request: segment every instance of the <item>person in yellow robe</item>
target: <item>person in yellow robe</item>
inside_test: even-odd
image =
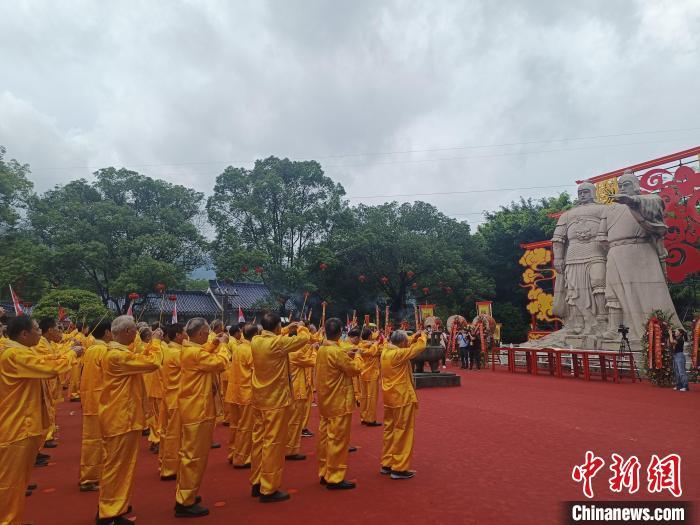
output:
[[[352,327],[347,333],[347,338],[345,341],[341,341],[341,346],[348,346],[354,348],[358,347],[361,340],[361,331],[359,327]],[[359,375],[352,378],[356,406],[361,407],[361,387]]]
[[[304,327],[292,322],[283,333],[279,315],[268,311],[262,316],[261,323],[263,330],[261,334],[254,337],[251,342],[253,361],[252,390],[252,402],[254,413],[253,446],[251,456],[251,471],[252,496],[258,496],[263,503],[284,501],[289,499],[290,495],[280,489],[283,474],[288,422],[291,416],[292,395],[289,378],[288,354],[304,347],[309,341],[309,331]],[[297,336],[289,337],[287,332],[297,326]]]
[[[32,348],[40,342],[41,334],[38,323],[27,316],[22,315],[9,320],[7,331],[9,337],[0,353],[0,523],[10,525],[20,525],[24,508],[27,488],[36,456],[44,440],[49,425],[48,406],[50,402],[42,385],[43,381],[55,378],[68,371],[76,363],[76,357],[82,353],[82,348],[78,347],[61,356],[41,356]]]
[[[355,489],[355,483],[345,480],[349,447],[352,412],[355,405],[355,399],[352,378],[358,376],[361,370],[361,362],[354,349],[338,343],[342,332],[342,320],[335,318],[326,320],[325,329],[326,339],[319,348],[316,363],[316,384],[320,419],[317,451],[320,483],[330,490],[345,489]]]
[[[163,389],[160,371],[143,374],[143,380],[145,385],[150,414],[147,419],[149,449],[152,453],[158,454],[162,422],[160,410],[163,394]],[[135,349],[137,353],[147,352],[151,354],[161,354],[162,360],[162,340],[153,340],[153,334],[154,328],[149,327],[146,323],[138,323],[138,332],[137,345]],[[155,330],[161,329],[159,323],[156,323]]]
[[[381,354],[381,366],[384,409],[384,418],[383,441],[380,472],[385,475],[390,474],[392,479],[408,479],[414,477],[414,472],[410,471],[414,439],[415,415],[418,405],[414,386],[410,360],[422,352],[426,348],[427,336],[422,332],[418,332],[409,340],[406,332],[399,330],[391,333],[390,342]]]
[[[289,354],[289,363],[290,379],[292,386],[292,413],[288,426],[287,445],[285,459],[296,461],[306,459],[306,455],[300,454],[302,430],[306,414],[306,409],[309,397],[313,395],[306,370],[312,370],[316,362],[316,344],[309,343],[301,349]],[[296,335],[296,330],[292,330],[289,335]]]
[[[178,400],[180,388],[181,360],[182,345],[187,338],[183,323],[177,323],[166,326],[167,347],[163,352],[163,363],[160,371],[163,387],[163,396],[161,412],[165,414],[159,448],[160,480],[165,481],[175,480],[177,476],[177,471],[179,464],[179,454],[182,428],[180,414],[178,407]]]
[[[182,426],[181,435],[180,456],[177,477],[175,517],[196,517],[208,515],[209,510],[199,504],[198,493],[207,464],[216,419],[222,408],[221,393],[217,391],[219,374],[230,362],[230,353],[228,349],[228,335],[223,333],[208,343],[209,326],[205,318],[194,318],[189,320],[185,328],[188,338],[183,344],[181,354],[181,371],[178,404]]]
[[[308,429],[312,406],[314,405],[315,386],[314,385],[314,367],[304,369],[307,382],[310,386],[310,392],[305,405],[305,412],[302,424],[301,437],[312,437],[315,435]],[[322,335],[321,335],[313,324],[309,324],[308,327],[310,334],[314,358],[315,361],[318,346],[323,339]]]
[[[361,423],[366,426],[373,427],[381,426],[376,417],[377,400],[379,391],[380,359],[382,345],[378,342],[374,340],[374,335],[378,333],[373,331],[368,325],[362,328],[360,346],[361,352],[362,370],[360,376],[360,401]]]
[[[93,328],[94,343],[86,350],[83,356],[83,369],[80,386],[80,392],[82,407],[82,435],[79,480],[79,488],[82,492],[99,490],[99,481],[103,462],[102,439],[99,418],[99,402],[103,386],[101,363],[104,356],[108,349],[108,344],[112,340],[111,323],[107,321],[102,321]]]
[[[229,327],[229,340],[228,345],[232,356],[235,354],[237,346],[241,343],[242,337],[241,327],[236,323]],[[228,391],[228,386],[230,374],[230,366],[220,374],[220,380],[221,390],[225,395]],[[231,403],[225,400],[223,414],[223,426],[230,427],[231,423]],[[229,453],[230,451],[234,437],[234,431],[231,429],[229,444]],[[229,454],[229,462],[230,460],[230,452]]]
[[[246,324],[243,328],[243,340],[235,344],[232,353],[232,361],[228,371],[228,380],[225,400],[229,407],[229,418],[231,435],[229,445],[229,452],[228,459],[232,466],[239,469],[250,468],[252,444],[253,419],[253,409],[251,405],[253,362],[251,346],[251,341],[258,333],[258,325]]]
[[[80,358],[74,367],[70,372],[70,377],[68,389],[69,391],[69,400],[72,402],[80,402],[80,383],[82,371],[82,361]],[[84,350],[87,348],[87,341],[88,327],[85,323],[78,322],[75,326],[75,331],[71,333],[70,338],[74,339],[82,346]]]
[[[104,457],[99,496],[98,525],[118,524],[127,525],[134,523],[123,516],[128,512],[132,489],[141,433],[146,428],[147,400],[142,374],[155,371],[161,366],[162,354],[134,353],[133,344],[137,334],[136,324],[132,316],[123,315],[114,319],[111,325],[112,339],[100,363],[104,386],[99,399],[98,414],[102,438]],[[153,337],[160,338],[158,331]]]

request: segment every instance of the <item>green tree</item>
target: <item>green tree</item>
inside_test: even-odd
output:
[[[209,220],[216,230],[216,239],[212,246],[212,257],[218,275],[233,278],[249,278],[263,280],[278,292],[289,293],[299,288],[304,276],[303,268],[309,251],[329,236],[346,214],[347,207],[342,198],[345,193],[343,187],[324,175],[320,165],[314,161],[297,162],[273,157],[256,161],[253,170],[229,167],[217,177],[213,196],[208,199],[207,208]],[[262,269],[262,273],[255,273],[254,268]]]
[[[94,293],[85,290],[77,289],[62,289],[52,291],[42,297],[33,309],[32,316],[37,319],[44,317],[51,317],[58,318],[59,312],[59,308],[63,308],[67,315],[74,321],[80,321],[95,322],[101,319],[111,318],[111,314],[103,304],[101,298]]]
[[[5,147],[0,146],[0,234],[5,234],[7,230],[16,226],[21,217],[20,211],[26,207],[26,203],[31,194],[33,186],[31,182],[26,178],[29,173],[29,166],[21,164],[15,160],[5,161],[4,158],[6,151]]]
[[[153,179],[125,169],[106,168],[95,173],[96,180],[92,183],[81,179],[56,188],[30,201],[28,215],[33,232],[50,251],[50,280],[57,286],[89,287],[100,296],[104,304],[115,304],[129,292],[148,293],[156,282],[163,282],[171,288],[184,283],[186,274],[203,263],[206,244],[197,226],[203,194],[188,188]]]

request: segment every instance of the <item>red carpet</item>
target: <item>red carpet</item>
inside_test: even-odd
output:
[[[361,449],[350,456],[349,479],[358,480],[356,491],[329,492],[317,484],[314,437],[302,439],[302,451],[310,456],[306,461],[287,463],[283,488],[294,494],[289,502],[264,506],[251,497],[247,471],[233,470],[226,462],[224,448],[212,451],[201,495],[212,514],[196,522],[206,524],[251,523],[422,523],[561,523],[561,501],[583,499],[580,487],[571,480],[571,467],[582,462],[585,451],[590,449],[610,463],[610,452],[638,456],[642,464],[641,490],[635,496],[611,494],[607,485],[607,465],[593,481],[597,500],[673,500],[667,492],[652,496],[646,492],[646,467],[652,452],[662,456],[675,451],[682,456],[683,500],[700,500],[700,388],[685,394],[644,384],[621,384],[509,374],[484,370],[462,373],[462,388],[420,390],[413,469],[418,472],[414,480],[394,481],[378,473],[382,429],[361,427],[356,413],[351,442]],[[29,499],[24,521],[36,524],[74,525],[94,523],[97,493],[79,493],[77,485],[80,437],[80,407],[66,402],[59,406],[60,447],[47,452],[53,454],[50,467],[35,469],[33,479],[40,487]],[[160,482],[156,468],[157,458],[148,452],[144,437],[132,502],[137,523],[145,525],[179,522],[173,518],[174,482]],[[228,428],[218,426],[215,437],[224,445],[227,441]],[[317,421],[314,408],[312,430]]]

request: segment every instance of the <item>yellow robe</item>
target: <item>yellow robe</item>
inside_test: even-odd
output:
[[[344,480],[346,471],[353,409],[355,405],[355,398],[352,378],[358,376],[361,370],[361,362],[359,356],[352,358],[346,353],[346,345],[341,346],[337,342],[328,340],[319,347],[316,364],[316,385],[320,420],[317,452],[319,469],[317,474],[329,483],[339,483]]]
[[[25,491],[30,479],[31,470],[50,424],[48,415],[50,400],[43,384],[45,380],[53,379],[70,370],[77,360],[72,352],[60,357],[38,355],[36,351],[12,340],[5,342],[0,354],[0,509],[0,523],[13,525],[20,524],[25,502]]]
[[[71,400],[76,401],[80,399],[80,385],[82,370],[82,357],[77,360],[75,367],[70,372],[70,378],[68,390],[69,390],[69,396]],[[82,332],[75,331],[70,334],[72,334],[71,338],[77,340],[80,345],[85,349],[89,348],[87,338]]]
[[[289,354],[289,365],[293,399],[292,412],[288,426],[288,431],[286,455],[292,455],[300,453],[301,437],[301,432],[305,420],[308,398],[312,395],[310,382],[308,380],[306,370],[312,370],[316,362],[316,354],[311,344],[307,344],[305,347]]]
[[[107,343],[98,340],[87,349],[83,356],[83,369],[80,386],[80,392],[82,408],[82,435],[79,484],[85,485],[99,482],[103,462],[102,439],[99,420],[99,406],[103,383],[101,363],[104,356],[107,351]]]
[[[145,385],[150,415],[147,420],[149,430],[148,441],[152,444],[159,444],[163,420],[160,408],[161,402],[163,395],[163,387],[160,371],[147,373],[143,375],[143,380]],[[168,345],[164,342],[156,339],[152,339],[148,343],[144,343],[139,340],[135,347],[137,352],[145,352],[153,354],[158,353],[163,354],[163,347]]]
[[[42,384],[48,403],[48,416],[50,422],[45,441],[48,441],[57,439],[56,410],[56,406],[59,395],[61,392],[60,379],[57,377],[49,379],[43,380]],[[54,357],[60,355],[55,345],[42,336],[38,344],[33,349],[40,355],[46,357]]]
[[[179,463],[179,453],[181,438],[181,422],[178,407],[178,401],[180,386],[181,364],[181,356],[182,346],[175,342],[171,342],[163,350],[163,364],[160,371],[163,388],[163,397],[161,407],[161,413],[165,415],[162,426],[159,453],[160,477],[176,476]]]
[[[251,342],[253,361],[252,390],[252,403],[254,410],[253,448],[251,455],[251,484],[260,486],[260,490],[263,495],[269,495],[280,489],[282,479],[288,422],[291,415],[292,394],[289,378],[288,354],[302,348],[308,343],[310,336],[307,328],[299,327],[297,336],[291,337],[283,334],[277,335],[267,330],[254,337]]]
[[[227,373],[227,388],[225,392],[225,404],[229,406],[230,439],[228,460],[235,466],[243,466],[249,464],[251,460],[253,421],[253,409],[251,404],[252,394],[252,383],[253,361],[250,341],[245,340],[235,345],[232,355],[232,361]]]
[[[361,420],[369,423],[376,422],[376,412],[379,384],[381,346],[376,342],[363,340],[359,344],[361,351],[362,370],[359,377],[360,383],[360,402]]]
[[[390,344],[381,352],[381,366],[384,412],[383,446],[382,448],[381,465],[395,471],[409,471],[412,456],[415,424],[415,414],[418,404],[414,386],[410,360],[419,354],[426,348],[427,336],[423,334],[410,347],[400,348]]]
[[[211,446],[216,416],[221,413],[220,392],[217,391],[218,377],[230,362],[230,354],[227,345],[207,343],[203,346],[189,341],[184,341],[181,353],[181,365],[180,388],[178,400],[178,407],[182,424],[180,454],[180,461],[177,475],[176,502],[185,506],[194,505],[206,467]]]
[[[103,444],[104,456],[99,498],[99,518],[110,518],[119,516],[127,511],[130,500],[141,432],[146,426],[147,408],[143,374],[155,371],[161,366],[162,354],[136,353],[129,348],[115,341],[111,341],[102,359],[101,366],[103,373],[103,388],[99,402],[98,412]]]

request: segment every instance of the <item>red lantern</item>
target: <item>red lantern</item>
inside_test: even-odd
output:
[[[453,290],[452,288],[448,286],[445,290],[447,294],[451,294]]]
[[[138,293],[133,293],[133,292],[128,295],[128,298],[133,301],[139,298],[140,297]]]
[[[176,301],[177,297],[176,295],[172,294],[173,295],[169,295],[168,299],[171,301]]]
[[[424,287],[422,290],[425,295],[428,295],[430,291],[431,290],[427,287]]]
[[[164,293],[162,292],[166,289],[166,285],[164,283],[160,282],[159,282],[155,285],[155,289],[157,293]]]
[[[409,278],[407,279],[412,279],[415,275],[415,273],[414,272],[409,270],[406,274],[406,276]]]
[[[327,269],[328,265],[325,263],[323,262],[319,264],[319,267],[321,271],[325,271]]]
[[[358,276],[358,280],[362,283],[364,283],[366,280],[366,276],[363,274],[362,274]]]
[[[241,272],[243,273],[247,273],[249,269],[248,266],[245,265],[241,267]]]
[[[386,285],[389,281],[389,278],[385,276],[382,276],[380,280],[382,284]]]
[[[263,268],[260,266],[256,266],[255,269],[255,273],[258,273],[256,274],[261,275],[263,272]]]
[[[414,282],[411,286],[412,289],[416,290],[418,287],[418,283],[416,282]]]

